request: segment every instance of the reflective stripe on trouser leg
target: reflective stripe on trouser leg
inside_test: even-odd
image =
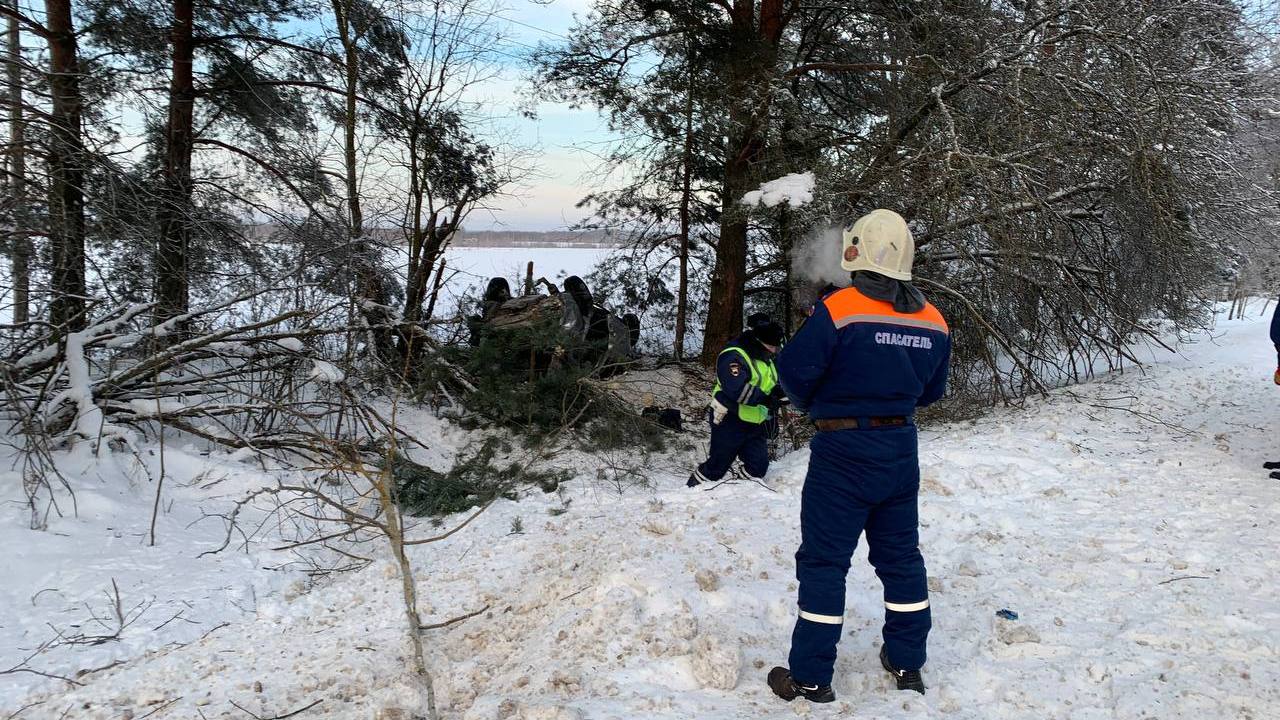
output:
[[[908,670],[920,669],[927,659],[926,642],[931,625],[931,609],[926,605],[923,609],[907,612],[894,611],[886,606],[884,627],[882,633],[887,654],[891,663],[898,668]]]
[[[825,615],[808,612],[804,610],[800,610],[798,614],[799,618],[812,622],[833,625],[841,625],[843,622],[843,615]]]
[[[841,635],[845,595],[845,579],[868,509],[838,454],[824,451],[824,442],[820,437],[814,441],[801,501],[802,544],[796,555],[796,575],[799,582],[799,614],[793,631],[789,667],[796,682],[830,686],[836,657],[836,647]]]
[[[912,457],[912,468],[903,471],[905,481],[900,491],[889,497],[869,513],[865,528],[869,550],[868,557],[884,587],[885,621],[883,632],[886,654],[895,667],[911,670],[922,668],[926,660],[927,636],[931,627],[931,613],[928,600],[926,568],[919,547],[918,518],[918,468]]]
[[[842,618],[838,616],[816,614],[801,610],[793,630],[788,665],[794,679],[800,684],[825,686],[831,684],[837,654],[836,649],[842,633]],[[813,618],[841,618],[835,623],[814,620]]]

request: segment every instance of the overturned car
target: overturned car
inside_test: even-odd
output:
[[[536,344],[543,346],[530,348],[543,358],[537,364],[545,367],[568,358],[574,362],[596,363],[606,367],[624,364],[636,358],[640,329],[639,317],[632,313],[617,315],[596,302],[587,284],[578,275],[565,278],[562,289],[542,278],[536,284],[547,289],[547,293],[529,293],[513,298],[507,279],[491,278],[480,303],[480,313],[470,318],[472,346],[480,346],[488,335],[522,330],[538,332]]]

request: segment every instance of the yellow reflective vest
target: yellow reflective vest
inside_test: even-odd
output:
[[[722,351],[721,355],[731,352],[735,352],[741,356],[751,373],[746,386],[759,390],[761,395],[767,396],[776,388],[778,381],[778,376],[776,368],[772,360],[754,360],[743,348],[736,346],[731,346]],[[751,405],[738,402],[738,416],[742,421],[754,424],[761,424],[768,418],[769,409],[763,404]],[[718,378],[713,390],[713,396],[721,390],[721,385]],[[749,394],[744,394],[744,398]]]

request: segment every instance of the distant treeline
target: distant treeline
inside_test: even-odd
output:
[[[592,249],[621,247],[625,240],[611,230],[569,231],[469,231],[464,228],[458,231],[448,244],[454,247],[491,248],[583,248]],[[387,244],[404,244],[403,230],[390,228],[367,228],[365,237]],[[279,225],[263,224],[244,229],[245,237],[255,239],[267,239],[284,230]]]
[[[453,247],[499,247],[566,248],[611,248],[620,247],[624,240],[610,230],[572,231],[470,231],[462,229],[455,237],[452,243]]]

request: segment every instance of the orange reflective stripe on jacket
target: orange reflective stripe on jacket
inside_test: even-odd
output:
[[[913,314],[899,312],[894,309],[892,303],[871,298],[863,294],[855,288],[849,287],[832,294],[823,301],[836,328],[842,328],[854,323],[880,323],[938,331],[949,334],[949,327],[940,312],[931,304],[926,302],[926,306],[919,312]]]

